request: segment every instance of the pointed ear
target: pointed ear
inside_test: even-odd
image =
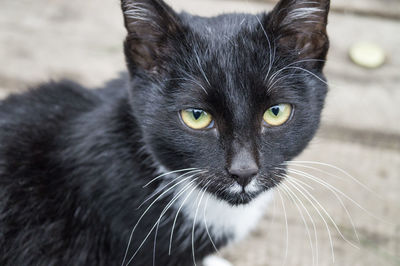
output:
[[[324,60],[328,50],[329,42],[326,30],[328,11],[329,13],[330,0],[281,0],[270,14],[269,26],[270,26],[277,37],[278,43],[278,47],[283,47],[296,52],[300,59],[317,59]]]
[[[172,47],[171,43],[182,31],[179,17],[170,7],[161,0],[122,0],[122,8],[124,16],[125,26],[128,32],[125,42],[125,52],[127,57],[128,67],[135,69],[140,68],[146,71],[159,72],[163,67],[163,59],[172,52]]]

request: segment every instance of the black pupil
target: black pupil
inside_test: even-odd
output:
[[[193,110],[192,113],[193,113],[193,117],[197,120],[199,119],[203,112],[202,110]]]
[[[272,113],[276,116],[279,114],[280,110],[280,108],[278,107],[272,107],[271,109]]]

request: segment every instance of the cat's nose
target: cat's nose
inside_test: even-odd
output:
[[[229,170],[229,174],[230,173],[232,178],[236,180],[236,182],[244,188],[245,187],[249,184],[254,176],[257,175],[259,169],[257,168],[259,167],[249,167],[251,168],[237,169],[234,168]]]
[[[236,182],[242,186],[243,188],[250,183],[253,177],[258,173],[259,169],[256,160],[250,151],[246,149],[241,149],[233,156],[231,164],[228,169],[228,171],[232,178],[236,180]]]

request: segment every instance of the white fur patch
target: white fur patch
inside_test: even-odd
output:
[[[231,263],[224,259],[216,256],[214,255],[213,255],[206,257],[203,261],[203,266],[234,266]]]
[[[198,189],[195,189],[187,199],[182,208],[183,216],[190,221],[187,225],[192,225],[193,221],[196,220],[196,224],[202,226],[206,229],[206,225],[214,240],[230,236],[232,237],[231,241],[237,241],[245,237],[256,225],[265,212],[267,205],[272,198],[273,192],[269,191],[263,193],[246,205],[233,206],[209,193]],[[179,208],[183,202],[182,198],[174,204],[175,208]]]

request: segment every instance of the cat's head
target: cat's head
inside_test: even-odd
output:
[[[281,0],[271,12],[256,15],[246,14],[229,14],[208,18],[176,13],[161,0],[122,0],[122,6],[128,35],[125,42],[125,51],[128,68],[131,74],[131,86],[130,95],[135,118],[140,125],[144,142],[157,164],[168,171],[196,168],[205,171],[193,171],[180,178],[199,186],[232,204],[243,204],[279,183],[283,175],[284,162],[290,160],[304,149],[315,133],[319,123],[327,88],[322,72],[329,44],[326,29],[329,0]]]

